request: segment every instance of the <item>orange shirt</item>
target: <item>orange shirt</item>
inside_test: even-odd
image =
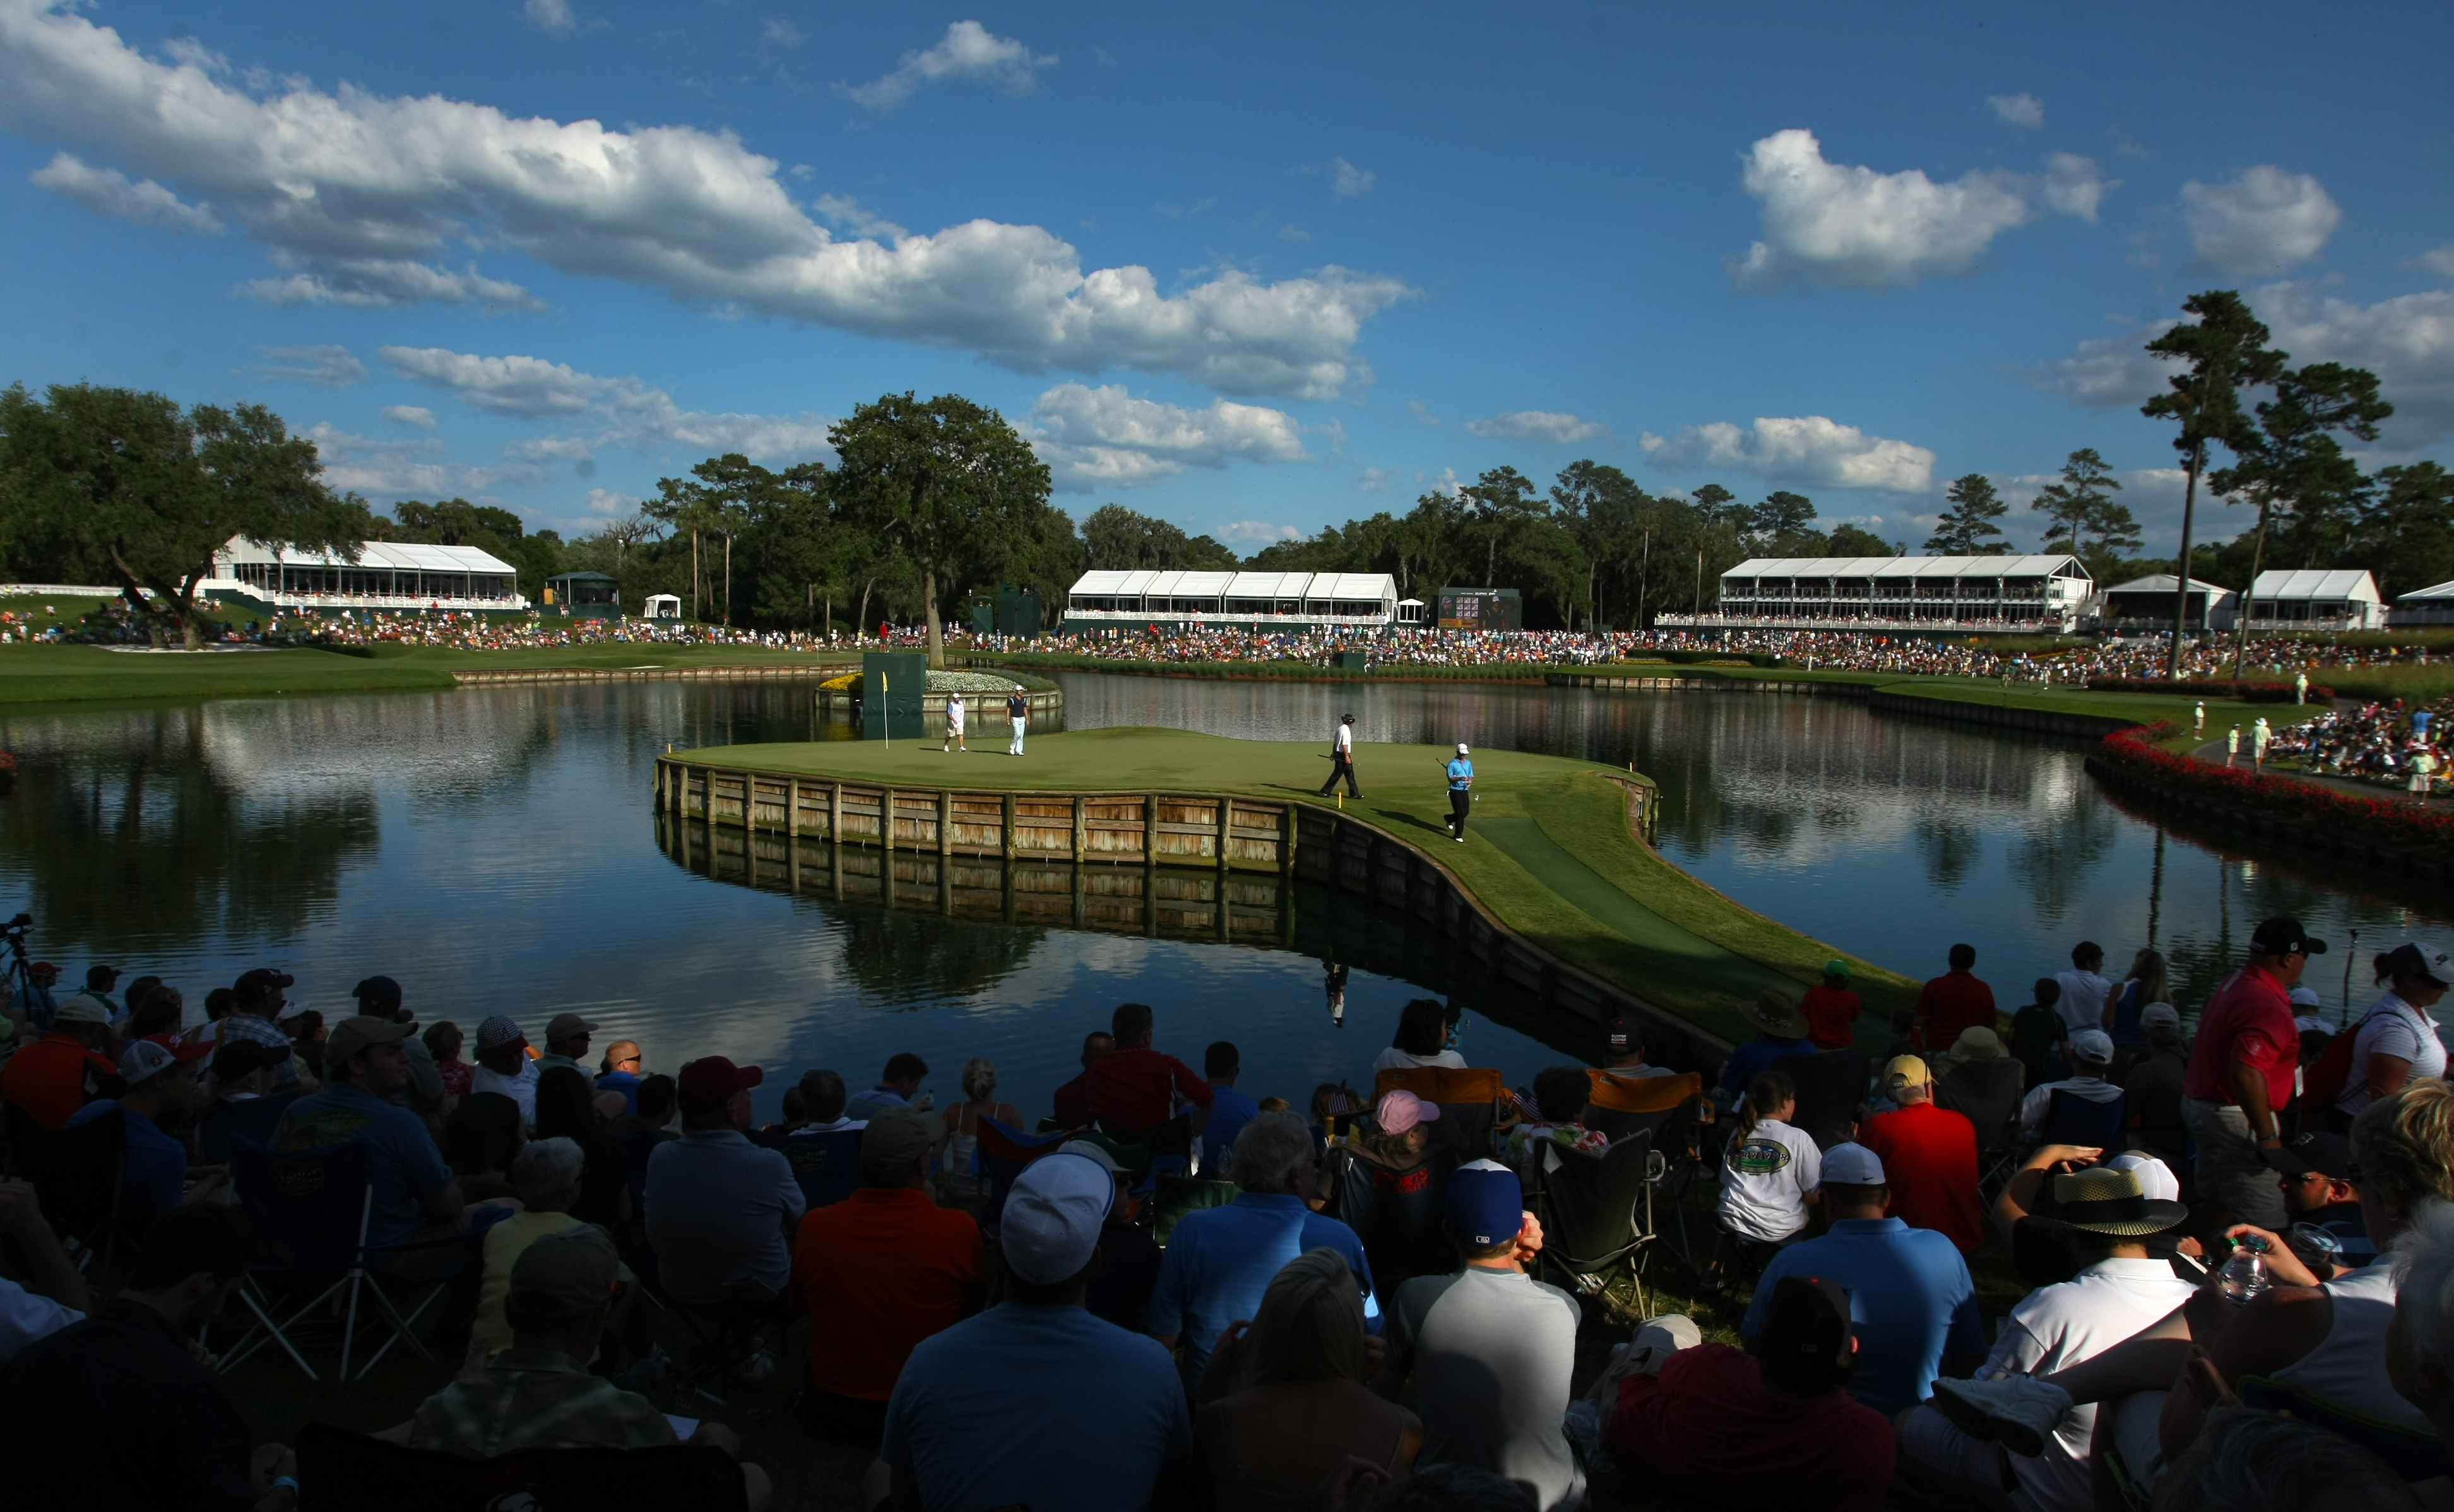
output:
[[[20,1105],[46,1129],[57,1130],[89,1100],[111,1090],[117,1079],[116,1066],[70,1036],[55,1031],[18,1051],[0,1073],[0,1099]]]
[[[811,1319],[811,1377],[816,1389],[838,1396],[882,1401],[889,1397],[911,1352],[918,1342],[951,1326],[977,1306],[985,1290],[984,1246],[978,1224],[967,1212],[937,1207],[925,1192],[862,1187],[841,1202],[809,1211],[795,1241],[794,1285]]]

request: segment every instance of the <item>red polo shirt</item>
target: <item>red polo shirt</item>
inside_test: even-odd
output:
[[[1998,1012],[1990,986],[1965,970],[1955,970],[1924,983],[1917,1012],[1927,1027],[1927,1043],[1943,1050],[1951,1047],[1963,1030],[1971,1026],[1998,1030]]]
[[[1820,983],[1805,991],[1800,1008],[1809,1024],[1809,1038],[1818,1049],[1848,1049],[1854,1044],[1853,1023],[1863,1014],[1860,995],[1846,989],[1836,990]]]
[[[1173,1116],[1172,1094],[1179,1094],[1197,1106],[1209,1107],[1215,1095],[1207,1080],[1179,1060],[1145,1046],[1114,1050],[1093,1061],[1085,1074],[1088,1113],[1115,1130],[1137,1134],[1158,1127]]]
[[[889,1397],[915,1344],[961,1320],[982,1300],[985,1273],[983,1240],[977,1222],[963,1210],[939,1208],[925,1193],[908,1188],[886,1189],[862,1187],[842,1201],[809,1211],[795,1237],[794,1281],[811,1320],[811,1380],[817,1389],[835,1395],[882,1401]]]
[[[0,1073],[0,1099],[20,1105],[46,1129],[56,1130],[90,1100],[104,1094],[117,1078],[116,1066],[68,1034],[54,1031],[18,1051]]]
[[[1983,1243],[1984,1228],[1980,1193],[1979,1147],[1973,1125],[1964,1115],[1937,1107],[1930,1100],[1911,1103],[1868,1119],[1861,1131],[1861,1142],[1881,1159],[1891,1195],[1885,1212],[1911,1226],[1942,1233],[1965,1255],[1975,1253]]]
[[[2288,994],[2282,982],[2263,968],[2252,963],[2217,989],[2203,1012],[2183,1084],[2184,1097],[2226,1105],[2238,1102],[2229,1073],[2233,1062],[2244,1062],[2261,1071],[2266,1079],[2270,1109],[2281,1110],[2290,1102],[2300,1044]]]

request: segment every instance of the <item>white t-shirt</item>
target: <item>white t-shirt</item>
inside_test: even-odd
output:
[[[2410,1079],[2444,1078],[2449,1059],[2433,1018],[2388,991],[2375,1003],[2357,1031],[2345,1090],[2336,1105],[2344,1113],[2356,1115],[2373,1101],[2368,1079],[2369,1058],[2379,1053],[2410,1061]]]
[[[2098,1355],[2171,1314],[2193,1295],[2195,1288],[2176,1276],[2168,1260],[2150,1259],[2108,1259],[2087,1267],[2072,1281],[2038,1288],[2021,1301],[2001,1323],[1996,1343],[1978,1378],[1992,1379],[2015,1371],[2041,1374],[2066,1368]],[[2091,1512],[2094,1505],[2087,1464],[2097,1408],[2088,1403],[2067,1413],[2040,1456],[2010,1458],[2019,1484],[2011,1500],[2023,1512]]]
[[[1399,1050],[1393,1046],[1383,1050],[1371,1065],[1376,1074],[1381,1070],[1431,1067],[1464,1069],[1467,1063],[1459,1052],[1446,1049],[1431,1057],[1418,1057]]]
[[[2056,1004],[2057,1010],[2073,1033],[2086,1029],[2102,1029],[2103,1010],[2115,984],[2097,973],[2073,969],[2058,973],[2055,978],[2062,988]]]
[[[1341,723],[1338,728],[1335,739],[1335,748],[1338,753],[1351,756],[1353,744],[1352,726]]]
[[[1723,1223],[1738,1235],[1775,1243],[1800,1233],[1807,1224],[1806,1196],[1820,1190],[1820,1150],[1810,1136],[1780,1119],[1761,1119],[1745,1139],[1734,1139],[1725,1154],[1719,1211]]]
[[[966,715],[965,708],[959,696],[950,696],[947,708],[947,717],[950,730],[960,732],[964,727]]]
[[[524,1058],[520,1074],[516,1079],[504,1077],[480,1064],[473,1069],[472,1093],[492,1093],[512,1098],[519,1106],[524,1125],[534,1127],[536,1087],[540,1074],[535,1061]]]

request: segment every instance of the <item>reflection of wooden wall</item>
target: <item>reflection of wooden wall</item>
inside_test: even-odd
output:
[[[1033,793],[894,788],[872,782],[744,771],[666,756],[657,758],[654,796],[669,853],[688,867],[723,880],[967,917],[1179,937],[1292,939],[1293,909],[1283,882],[1297,877],[1333,886],[1433,927],[1452,942],[1485,994],[1521,998],[1539,1011],[1552,1043],[1596,1043],[1603,1021],[1622,1014],[1642,1020],[1657,1060],[1708,1067],[1729,1053],[1728,1042],[1547,952],[1506,928],[1451,872],[1416,845],[1319,802],[1168,793]]]

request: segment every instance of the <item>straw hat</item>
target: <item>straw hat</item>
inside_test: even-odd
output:
[[[2037,1215],[2042,1220],[2056,1226],[2118,1237],[2136,1237],[2163,1232],[2186,1220],[2188,1209],[2177,1200],[2146,1198],[2137,1172],[2102,1164],[2061,1176],[2050,1184],[2056,1209],[2052,1215]]]
[[[1759,1029],[1779,1038],[1802,1038],[1808,1036],[1810,1027],[1786,996],[1775,989],[1765,989],[1755,1001],[1741,1009],[1742,1016]]]

